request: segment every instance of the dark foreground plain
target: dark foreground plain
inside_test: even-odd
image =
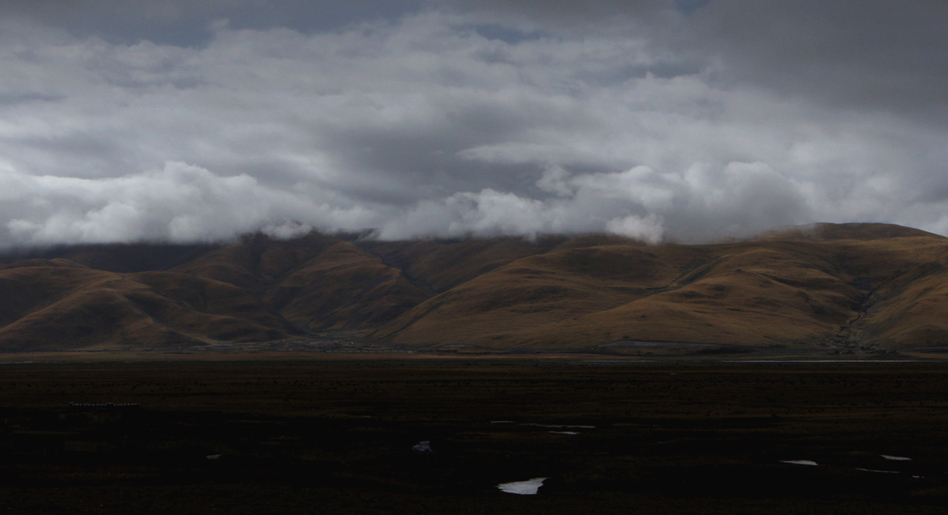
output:
[[[0,365],[0,512],[12,513],[416,513],[943,513],[948,502],[948,363],[649,363],[578,358],[548,359],[326,359],[299,361],[122,362]],[[548,477],[536,497],[500,493],[497,483]],[[411,449],[420,441],[430,441],[431,453]],[[782,463],[791,460],[811,460],[819,466]]]

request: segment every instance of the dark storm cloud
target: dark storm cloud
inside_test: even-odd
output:
[[[858,109],[892,109],[944,123],[948,82],[948,35],[943,22],[948,18],[948,3],[925,0],[917,0],[897,3],[849,0],[826,2],[802,0],[786,0],[779,2],[716,1],[696,25],[725,58],[730,80],[736,83],[747,81],[777,90],[785,94],[821,98],[828,102]]]
[[[948,233],[946,93],[947,40],[939,25],[947,9],[937,2],[858,2],[689,0],[504,2],[485,0],[438,2],[170,1],[5,1],[0,13],[0,246],[142,239],[194,240],[222,238],[263,227],[283,236],[311,228],[352,230],[374,227],[383,238],[605,231],[656,241],[666,238],[693,241],[751,234],[777,226],[822,221],[890,221]]]
[[[455,0],[448,3],[455,8],[494,19],[560,31],[603,31],[647,34],[654,52],[673,51],[679,60],[707,62],[718,58],[723,69],[715,78],[733,86],[752,84],[777,90],[782,94],[810,97],[857,108],[911,110],[922,117],[937,108],[937,121],[944,122],[948,79],[948,34],[943,25],[948,16],[948,3],[929,0],[911,0],[895,4],[883,1],[843,0],[828,2],[817,0],[785,0],[761,2],[738,0],[650,0],[641,2],[603,1],[590,3],[577,0],[506,2],[498,0]]]
[[[336,30],[354,23],[381,20],[392,20],[419,8],[421,1],[357,0],[343,3],[325,0],[114,0],[5,0],[0,6],[0,15],[21,17],[64,29],[80,37],[94,36],[116,43],[133,44],[145,39],[160,44],[192,46],[205,44],[212,35],[208,28],[216,20],[227,19],[234,28],[267,29],[281,27],[308,33],[319,31]]]

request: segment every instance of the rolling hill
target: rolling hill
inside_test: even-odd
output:
[[[948,346],[948,239],[915,229],[883,224],[821,224],[765,234],[756,239],[707,245],[648,245],[611,235],[545,236],[532,241],[516,238],[385,242],[315,233],[285,242],[256,233],[227,245],[92,245],[21,252],[6,258],[0,266],[0,351],[118,348],[148,349],[308,338],[338,330],[357,331],[369,340],[405,347],[443,347],[575,349],[608,345],[615,349],[640,345],[716,345],[730,348],[825,347],[832,349],[910,349]]]

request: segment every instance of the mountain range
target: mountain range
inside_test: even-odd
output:
[[[511,237],[490,239],[379,241],[357,235],[312,234],[286,241],[255,233],[226,244],[122,244],[67,246],[11,252],[0,263],[0,351],[119,349],[154,349],[319,338],[339,332],[357,335],[365,341],[401,348],[549,349],[626,348],[684,345],[736,348],[918,349],[942,347],[948,339],[948,239],[920,230],[885,224],[820,224],[768,233],[753,239],[701,245],[666,244],[651,245],[612,235],[540,236],[532,240]]]

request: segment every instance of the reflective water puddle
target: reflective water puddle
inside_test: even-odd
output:
[[[429,453],[433,452],[433,451],[430,445],[431,441],[422,441],[412,447],[413,450],[417,452],[424,452]]]
[[[882,454],[880,456],[883,458],[887,460],[894,461],[912,461],[912,459],[908,457],[895,456]]]
[[[856,470],[867,472],[876,473],[894,474],[898,474],[901,472],[896,471],[882,470],[859,468],[857,466]]]
[[[597,427],[593,425],[571,425],[549,424],[522,422],[518,422],[507,420],[494,420],[489,422],[492,424],[506,424],[549,429],[594,429]]]
[[[536,495],[539,489],[547,478],[545,477],[541,477],[523,481],[504,483],[497,485],[497,488],[503,492],[520,495]]]

